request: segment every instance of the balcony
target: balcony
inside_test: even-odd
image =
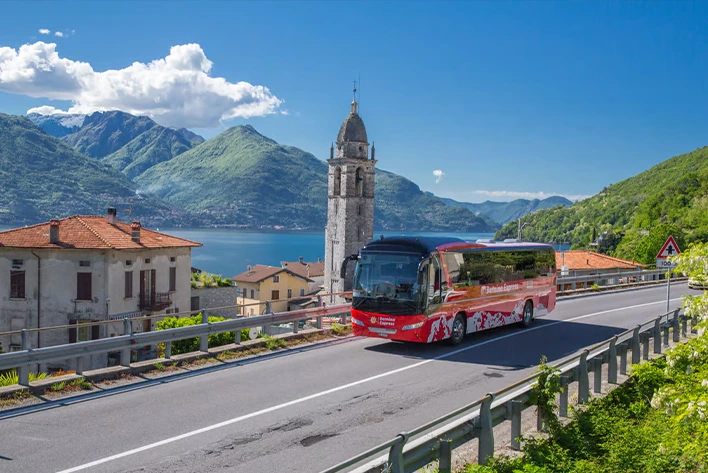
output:
[[[141,310],[156,311],[164,310],[172,305],[171,293],[154,292],[156,293],[140,293],[139,302],[139,307]]]

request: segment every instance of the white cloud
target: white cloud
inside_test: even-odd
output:
[[[38,32],[43,35],[48,35],[52,32],[48,29],[39,29]]]
[[[443,178],[445,174],[443,171],[438,169],[433,171],[433,175],[435,176],[435,184],[440,183]]]
[[[565,194],[552,192],[550,193],[540,191],[538,192],[510,191],[504,190],[477,190],[473,191],[463,192],[467,195],[473,195],[485,197],[491,200],[497,199],[503,201],[508,201],[516,199],[539,199],[541,200],[553,196],[562,196],[572,201],[583,200],[592,196],[591,195],[573,194]]]
[[[56,31],[54,34],[55,36],[60,37],[64,37],[64,33],[60,31]]]
[[[167,126],[203,128],[219,127],[220,121],[237,117],[246,118],[274,113],[283,102],[265,87],[244,82],[232,83],[223,78],[209,76],[212,64],[198,44],[174,45],[167,56],[146,64],[137,62],[123,69],[96,72],[89,63],[59,57],[55,43],[40,42],[21,46],[18,50],[0,46],[0,90],[13,93],[56,100],[65,100],[73,102],[67,113],[87,114],[97,111],[120,110],[137,115],[146,115]],[[48,112],[63,112],[53,108],[37,107]]]

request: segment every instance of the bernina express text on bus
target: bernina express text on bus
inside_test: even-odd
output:
[[[380,238],[361,248],[359,254],[348,257],[342,265],[341,276],[345,277],[347,261],[356,259],[352,298],[352,327],[355,335],[386,338],[393,340],[428,343],[447,339],[454,345],[459,344],[466,334],[515,323],[528,326],[536,316],[547,315],[556,305],[556,270],[554,249],[549,245],[511,241],[499,242],[480,240],[473,243],[454,238],[396,237]]]

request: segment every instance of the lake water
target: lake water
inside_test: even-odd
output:
[[[301,256],[307,261],[317,261],[317,257],[324,259],[325,239],[325,232],[277,232],[267,233],[236,230],[206,229],[178,230],[169,229],[162,232],[202,243],[204,247],[192,249],[192,266],[202,270],[231,277],[245,271],[248,265],[261,264],[279,266],[281,261],[296,261]],[[471,241],[484,238],[492,238],[494,234],[480,233],[457,233],[448,235]],[[439,233],[418,232],[406,235],[424,236],[443,235]],[[385,236],[400,235],[400,233],[384,232],[376,232],[377,238],[381,233]]]

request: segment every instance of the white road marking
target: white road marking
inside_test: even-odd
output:
[[[337,392],[428,364],[432,362],[450,357],[468,350],[534,331],[547,328],[562,323],[575,321],[619,311],[666,303],[666,300],[629,306],[597,312],[563,320],[559,320],[502,336],[484,341],[440,355],[436,357],[406,366],[313,394],[221,422],[146,445],[84,464],[57,472],[58,473],[72,473],[84,470],[115,460],[140,453],[149,450],[187,438],[211,431],[252,418]],[[671,299],[672,302],[682,300],[682,298]]]

